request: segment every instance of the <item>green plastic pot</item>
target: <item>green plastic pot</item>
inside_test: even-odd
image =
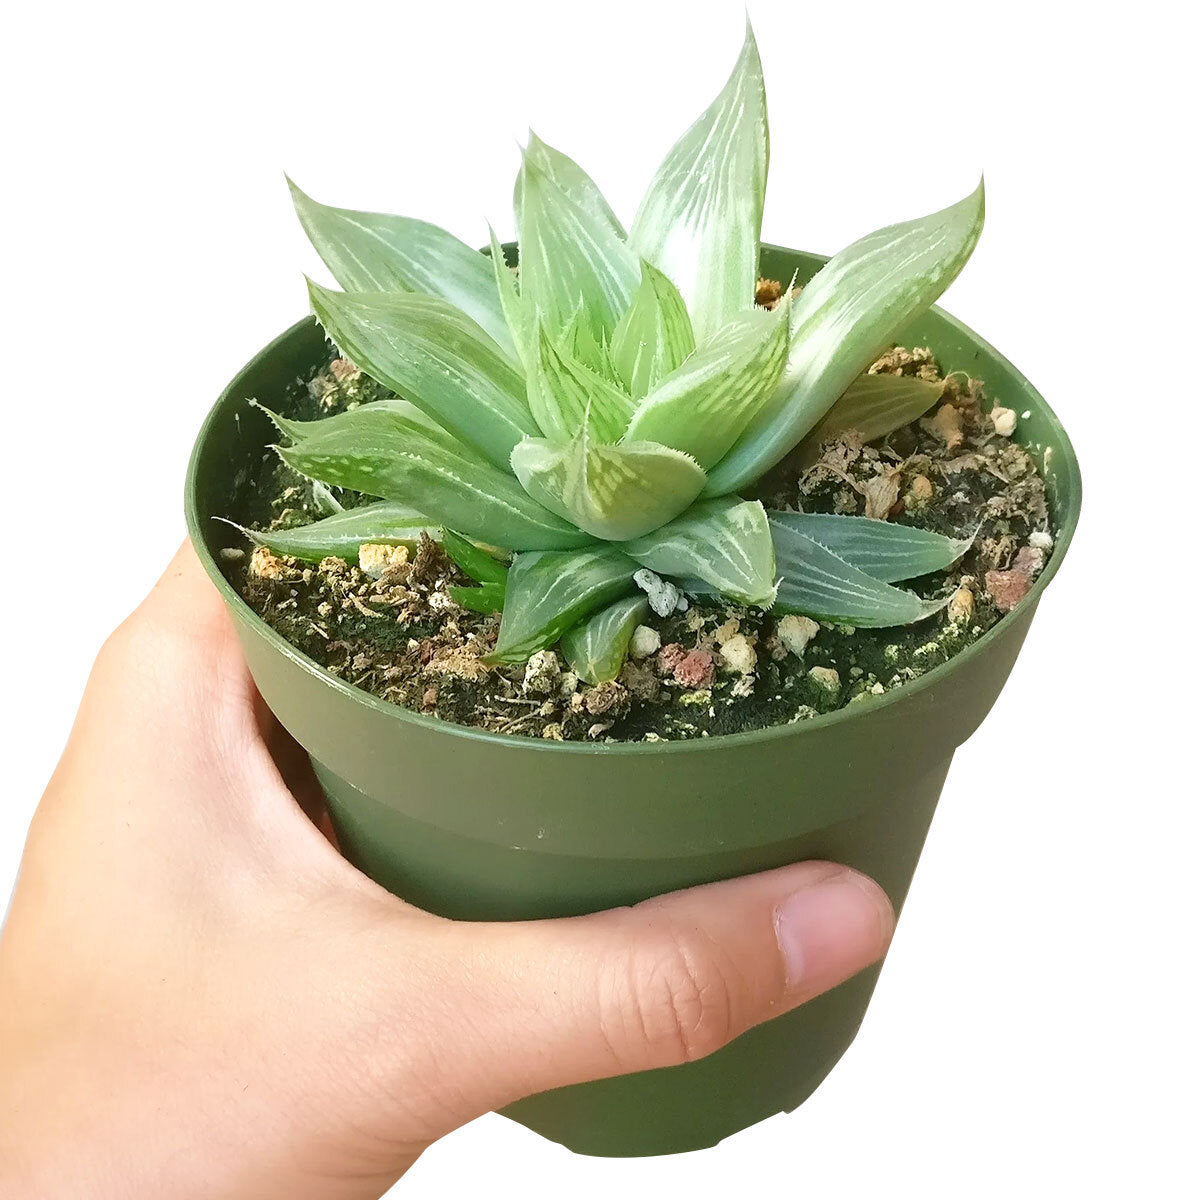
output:
[[[310,755],[346,856],[379,884],[425,909],[456,919],[511,920],[579,914],[636,902],[664,892],[812,858],[845,862],[877,879],[900,909],[955,750],[981,724],[1013,666],[1041,596],[1063,560],[1077,522],[1082,487],[1073,449],[1049,406],[1018,371],[964,325],[934,308],[904,333],[903,344],[929,344],[944,364],[982,379],[993,397],[1024,414],[1017,435],[1045,466],[1057,541],[1050,563],[1020,606],[967,650],[917,680],[880,698],[790,726],[689,742],[615,745],[565,744],[474,731],[392,706],[329,675],[262,622],[230,587],[217,562],[230,533],[212,518],[239,515],[247,478],[274,434],[247,399],[277,400],[326,357],[327,344],[312,319],[301,321],[260,352],[229,385],[204,422],[191,459],[185,492],[189,532],[204,565],[229,605],[254,679],[270,708]],[[512,1104],[504,1114],[579,1153],[612,1156],[656,1155],[699,1149],[807,1099],[847,1049],[863,1018],[878,973],[876,967],[801,1008],[755,1028],[704,1061],[556,1090]],[[770,278],[811,277],[823,258],[764,246],[761,271]]]

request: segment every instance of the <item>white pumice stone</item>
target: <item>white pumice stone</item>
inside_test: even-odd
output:
[[[379,579],[391,567],[405,565],[408,561],[408,551],[406,547],[371,543],[365,543],[359,546],[358,560],[360,570],[373,579]]]
[[[634,573],[633,579],[636,585],[646,593],[651,609],[659,616],[666,617],[677,610],[681,598],[679,590],[674,584],[662,579],[652,571],[643,568]]]
[[[634,630],[630,642],[629,651],[630,657],[636,660],[644,659],[657,652],[661,646],[661,637],[658,631],[645,625],[639,625]]]
[[[561,667],[556,653],[552,650],[543,650],[537,652],[530,657],[526,666],[523,687],[526,694],[549,695],[555,692],[559,686],[562,674]]]
[[[788,614],[779,619],[777,626],[777,633],[780,640],[787,649],[797,657],[802,657],[806,646],[819,631],[818,623],[803,615]]]
[[[993,426],[997,434],[1006,437],[1010,436],[1014,433],[1017,423],[1017,414],[1015,410],[996,405],[991,411],[990,415]]]
[[[729,638],[719,649],[719,653],[727,670],[742,675],[751,675],[756,668],[757,655],[754,647],[744,634],[738,633]]]

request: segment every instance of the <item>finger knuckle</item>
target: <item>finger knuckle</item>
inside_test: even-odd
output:
[[[634,959],[631,994],[636,1028],[647,1060],[654,1066],[679,1064],[705,1057],[726,1044],[734,1033],[734,1010],[730,988],[721,964],[709,945],[690,934],[671,931]]]

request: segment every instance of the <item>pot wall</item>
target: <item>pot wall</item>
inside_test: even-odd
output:
[[[932,346],[946,365],[983,378],[993,396],[1022,413],[1021,435],[1044,462],[1058,529],[1054,558],[1024,603],[970,649],[900,690],[794,726],[690,742],[609,746],[553,743],[473,732],[388,705],[329,676],[261,622],[223,579],[214,554],[229,536],[210,518],[238,513],[238,494],[271,434],[264,417],[245,406],[246,397],[277,397],[325,355],[324,338],[311,322],[301,322],[261,353],[229,386],[201,431],[188,479],[188,524],[202,559],[231,606],[251,671],[269,707],[311,755],[347,857],[383,886],[429,910],[455,918],[499,920],[578,914],[636,901],[675,889],[819,856],[845,862],[875,877],[900,907],[908,888],[953,752],[979,725],[1008,677],[1043,590],[1066,550],[1079,510],[1079,478],[1071,446],[1045,402],[1010,364],[954,320],[934,309],[900,340]],[[658,1154],[701,1148],[775,1112],[793,1109],[816,1087],[853,1039],[878,973],[873,969],[798,1010],[751,1031],[701,1063],[568,1088],[510,1106],[507,1115],[580,1152],[609,1155]],[[764,247],[763,272],[775,276],[812,275],[820,259]]]

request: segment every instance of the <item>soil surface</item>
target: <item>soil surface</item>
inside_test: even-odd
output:
[[[875,363],[870,371],[912,374],[941,383],[940,397],[923,418],[871,444],[848,432],[819,447],[803,447],[759,485],[759,497],[771,508],[877,516],[963,538],[978,526],[974,544],[954,568],[901,584],[926,597],[952,597],[942,612],[911,626],[863,630],[697,600],[685,612],[646,619],[618,681],[593,687],[580,682],[555,651],[543,651],[521,666],[486,667],[480,660],[494,645],[500,617],[465,611],[450,598],[447,587],[471,583],[427,537],[411,548],[368,548],[358,566],[333,557],[314,565],[248,547],[234,529],[221,556],[227,574],[256,613],[329,672],[390,702],[452,722],[505,733],[560,740],[647,741],[713,736],[804,720],[899,688],[973,643],[1022,600],[1054,549],[1044,486],[1031,455],[1011,438],[1020,418],[960,372],[944,374],[928,349],[895,348]],[[263,529],[307,524],[323,515],[323,498],[268,451],[249,487],[242,518]],[[284,411],[310,420],[390,394],[340,358],[318,371]],[[778,283],[760,281],[759,302],[771,306],[781,294]],[[334,489],[347,508],[368,498]]]

